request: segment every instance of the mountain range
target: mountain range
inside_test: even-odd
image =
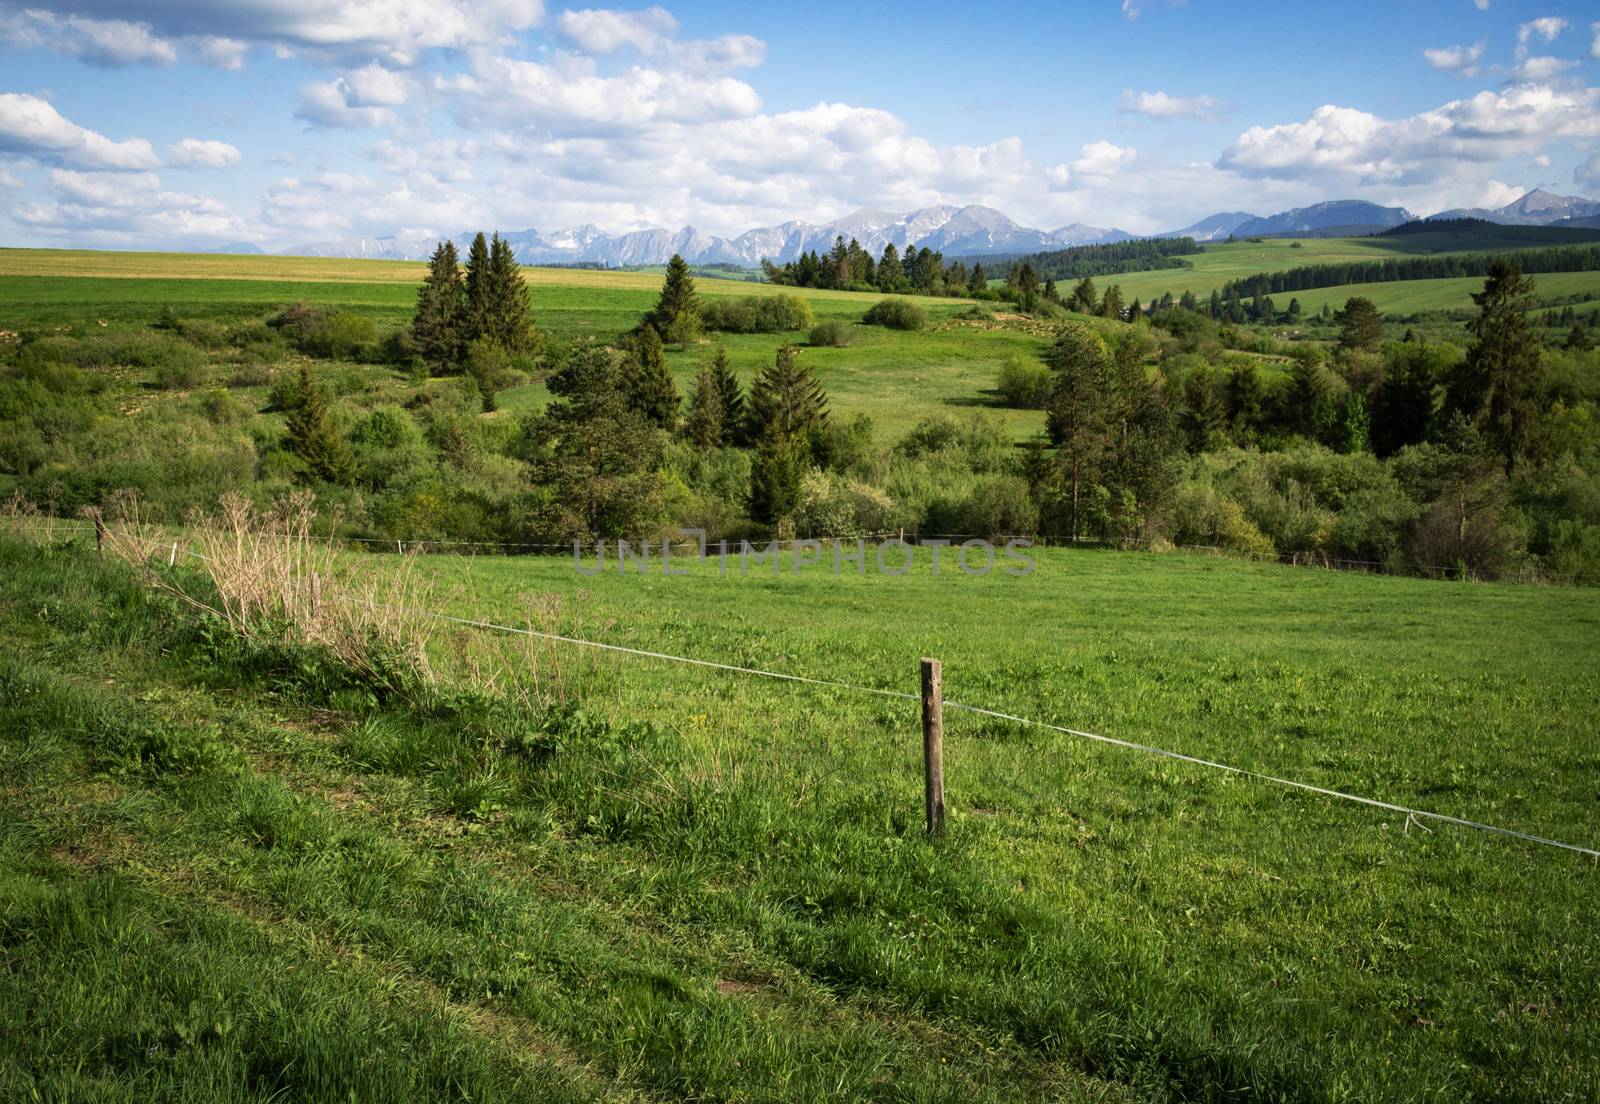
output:
[[[811,250],[824,254],[838,237],[853,238],[876,257],[890,242],[902,251],[911,244],[936,250],[951,258],[1026,254],[1083,245],[1126,241],[1137,236],[1124,231],[1076,223],[1045,231],[1022,226],[994,208],[976,205],[961,207],[941,205],[901,214],[863,208],[830,223],[796,221],[750,230],[731,239],[706,234],[687,226],[675,231],[657,228],[612,235],[591,224],[547,233],[531,229],[504,234],[522,264],[615,267],[658,265],[677,253],[693,264],[756,267],[764,258],[782,265]],[[1184,228],[1149,236],[1166,238],[1188,236],[1203,242],[1236,237],[1279,236],[1341,237],[1376,233],[1418,218],[1407,210],[1355,200],[1335,200],[1262,217],[1246,212],[1219,212]],[[1600,202],[1534,190],[1499,209],[1455,209],[1428,216],[1433,219],[1471,217],[1509,225],[1579,225],[1600,215]],[[307,243],[281,251],[288,255],[405,260],[425,260],[438,243],[433,236],[387,236],[331,242]],[[218,252],[259,251],[244,245],[225,247]],[[464,249],[471,236],[464,233],[455,240]]]

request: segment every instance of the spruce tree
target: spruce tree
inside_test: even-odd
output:
[[[447,240],[440,243],[430,258],[428,273],[418,293],[417,306],[411,328],[412,338],[418,354],[433,374],[446,374],[459,366],[463,343],[461,337],[465,308],[465,294],[456,246]]]
[[[1094,331],[1080,324],[1063,325],[1044,361],[1054,374],[1046,427],[1070,482],[1070,526],[1074,540],[1080,533],[1082,488],[1092,480],[1107,445],[1107,420],[1111,355],[1104,341]]]
[[[1100,313],[1106,318],[1122,320],[1123,308],[1120,286],[1114,284],[1105,292],[1101,302]]]
[[[717,382],[719,396],[722,402],[722,419],[721,432],[723,445],[744,444],[745,412],[745,399],[742,388],[728,361],[726,349],[719,346],[711,366]]]
[[[347,444],[334,426],[325,396],[313,378],[310,365],[302,363],[297,385],[287,411],[285,446],[303,463],[305,473],[311,478],[342,485],[353,484],[356,473],[354,461]]]
[[[487,337],[512,355],[530,355],[537,351],[539,336],[532,319],[526,286],[510,243],[495,234],[489,247],[486,296],[487,302],[484,332],[476,336]]]
[[[654,326],[647,323],[633,341],[627,365],[626,386],[628,401],[631,407],[654,426],[670,430],[675,427],[680,400],[666,362],[663,345]]]
[[[747,439],[758,442],[779,437],[803,438],[827,423],[827,403],[825,394],[808,369],[801,365],[796,347],[786,344],[777,351],[774,364],[764,369],[750,389],[747,414]]]
[[[1020,306],[1024,313],[1031,313],[1037,302],[1039,290],[1039,284],[1036,273],[1030,262],[1024,261],[1016,273],[1016,289],[1018,293]]]
[[[490,317],[492,310],[492,282],[490,251],[484,233],[478,232],[471,243],[466,261],[464,286],[465,308],[461,329],[461,343],[463,347],[488,334]]]
[[[1364,297],[1351,297],[1338,317],[1340,326],[1339,347],[1344,350],[1375,351],[1382,342],[1382,328],[1381,317],[1374,304]]]
[[[668,342],[681,345],[695,341],[699,337],[700,327],[699,307],[694,282],[687,264],[680,255],[674,254],[669,260],[661,293],[656,305],[644,320],[644,324],[653,327],[659,337]]]
[[[1522,275],[1520,268],[1498,258],[1492,262],[1483,290],[1472,297],[1481,312],[1471,325],[1472,338],[1465,360],[1449,386],[1448,402],[1451,409],[1462,412],[1478,428],[1487,446],[1502,458],[1508,473],[1516,463],[1534,453],[1537,425],[1544,396],[1544,375],[1538,339],[1529,329],[1527,313],[1533,301],[1534,281]]]
[[[987,289],[988,276],[985,272],[981,263],[975,262],[967,282],[967,291],[974,296],[979,295]]]
[[[1045,301],[1054,304],[1060,305],[1060,296],[1053,276],[1047,276],[1043,289],[1042,296]]]
[[[878,263],[877,272],[878,287],[886,291],[894,291],[899,287],[904,279],[904,269],[899,253],[893,242],[889,242],[885,246]]]
[[[724,426],[725,405],[716,371],[710,364],[704,364],[696,377],[694,389],[684,427],[684,437],[700,451],[707,451],[721,444]]]
[[[752,460],[749,505],[750,516],[762,524],[775,525],[792,515],[798,504],[801,481],[806,467],[806,456],[803,442],[793,436],[777,435],[762,439]]]
[[[1071,310],[1086,314],[1098,314],[1099,298],[1092,278],[1085,276],[1078,283],[1068,301],[1068,305]]]

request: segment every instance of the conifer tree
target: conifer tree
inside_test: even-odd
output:
[[[1081,324],[1063,325],[1044,361],[1054,374],[1047,423],[1048,432],[1070,481],[1071,532],[1075,540],[1080,532],[1082,487],[1091,481],[1107,445],[1107,409],[1111,355],[1102,337]]]
[[[1123,307],[1120,286],[1114,285],[1107,289],[1101,301],[1100,312],[1106,318],[1121,320],[1123,315]]]
[[[778,437],[805,438],[813,429],[820,429],[827,421],[827,403],[825,394],[808,369],[801,365],[796,347],[786,344],[777,351],[774,364],[764,369],[750,390],[747,415],[749,440],[759,442]]]
[[[288,450],[301,460],[308,477],[347,486],[355,481],[355,464],[347,444],[334,426],[325,396],[313,378],[309,364],[302,363],[298,382],[287,410],[285,444]]]
[[[633,341],[627,365],[626,388],[629,405],[652,425],[670,430],[675,427],[680,400],[666,362],[664,350],[659,336],[653,325],[647,323]]]
[[[1024,313],[1032,313],[1037,301],[1039,290],[1039,284],[1036,273],[1030,262],[1024,261],[1016,273],[1016,289],[1018,293],[1020,306]]]
[[[745,399],[742,388],[728,361],[726,349],[719,346],[712,363],[712,369],[717,382],[718,391],[722,404],[722,419],[721,432],[723,445],[743,444],[745,423]]]
[[[1338,317],[1340,326],[1339,347],[1344,350],[1375,351],[1382,341],[1382,328],[1381,317],[1374,304],[1364,297],[1350,297]]]
[[[1091,314],[1098,314],[1099,298],[1092,278],[1085,276],[1076,285],[1068,303],[1069,308],[1080,313]]]
[[[987,289],[988,276],[985,272],[981,263],[975,262],[967,281],[967,291],[972,295],[976,296]]]
[[[419,355],[433,374],[445,374],[455,369],[459,363],[463,343],[461,339],[465,308],[465,294],[456,247],[452,241],[447,240],[440,243],[430,258],[428,273],[418,293],[417,306],[411,328],[413,341]]]
[[[1060,305],[1060,296],[1053,276],[1047,276],[1044,285],[1042,293],[1042,298],[1047,302]]]
[[[466,262],[464,286],[465,308],[461,329],[461,342],[463,347],[488,333],[492,294],[491,260],[488,242],[483,233],[478,232],[470,245]]]
[[[877,271],[878,286],[885,291],[892,291],[897,289],[904,279],[903,264],[898,251],[893,242],[889,242],[885,246],[878,264]]]
[[[693,392],[684,426],[684,435],[698,450],[707,451],[721,443],[725,410],[725,402],[720,390],[718,375],[711,365],[703,364],[696,378]]]
[[[1462,413],[1476,426],[1487,446],[1502,458],[1507,471],[1534,451],[1536,430],[1544,391],[1544,378],[1538,338],[1529,330],[1527,313],[1533,301],[1534,280],[1523,276],[1518,267],[1498,258],[1492,262],[1483,290],[1472,297],[1480,312],[1471,325],[1472,340],[1465,359],[1449,385],[1448,407]]]
[[[668,342],[681,345],[695,341],[699,337],[700,327],[699,307],[694,282],[687,264],[680,255],[674,254],[669,260],[661,293],[653,310],[646,316],[645,324],[654,328],[658,336]]]
[[[512,355],[530,355],[537,350],[539,335],[533,324],[526,286],[510,243],[495,234],[489,247],[486,295],[485,330],[474,337],[487,337]]]
[[[806,456],[803,442],[793,436],[777,435],[762,439],[752,460],[749,507],[751,517],[764,524],[775,525],[792,515],[798,504],[801,481],[806,467]]]

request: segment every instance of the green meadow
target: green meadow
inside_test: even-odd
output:
[[[0,753],[4,774],[0,1091],[13,1098],[465,1099],[1278,1100],[1587,1100],[1598,1090],[1596,865],[1581,855],[1321,797],[1036,728],[946,709],[949,837],[924,838],[916,703],[536,640],[515,641],[499,696],[401,695],[309,654],[235,640],[75,541],[0,545]],[[946,698],[1595,847],[1600,596],[1545,588],[1432,583],[1188,557],[1037,550],[1032,574],[967,576],[922,548],[903,576],[823,562],[721,574],[715,562],[580,576],[568,558],[423,557],[411,564],[439,609],[604,643],[908,693],[921,654],[943,659]],[[504,637],[434,625],[438,658]],[[207,580],[162,562],[160,578],[203,598]],[[341,570],[394,569],[399,558],[352,555]]]

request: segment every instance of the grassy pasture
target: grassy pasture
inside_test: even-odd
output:
[[[1532,247],[1543,243],[1526,241],[1513,235],[1503,239],[1429,234],[1395,238],[1273,239],[1207,245],[1204,253],[1189,257],[1193,268],[1155,270],[1095,278],[1097,288],[1120,284],[1125,301],[1135,296],[1144,304],[1168,291],[1177,299],[1187,289],[1203,300],[1228,282],[1262,272],[1275,272],[1308,265],[1392,259],[1397,253],[1478,252]],[[1424,310],[1471,308],[1470,294],[1482,288],[1481,276],[1350,285],[1292,293],[1306,309],[1320,309],[1324,301],[1339,307],[1352,295],[1369,297],[1385,313],[1406,313]],[[1589,292],[1600,295],[1600,272],[1535,275],[1540,296],[1550,296]],[[1291,292],[1273,297],[1285,308]]]
[[[946,713],[951,838],[922,841],[915,704],[548,645],[526,658],[591,719],[561,735],[548,762],[493,750],[463,729],[317,692],[291,670],[259,676],[195,646],[180,615],[144,601],[83,552],[46,555],[0,542],[5,874],[14,891],[0,924],[57,983],[29,990],[29,973],[4,973],[5,1009],[8,1091],[96,1082],[112,1100],[197,1077],[303,1077],[331,1096],[376,1091],[349,1033],[373,1031],[394,1086],[460,1085],[486,1100],[538,1083],[550,1097],[964,1099],[1589,1099],[1598,1088],[1596,873],[1588,859],[1452,827],[1406,828],[1404,818],[954,711]],[[919,654],[943,658],[947,697],[1592,845],[1600,838],[1595,788],[1600,596],[1539,588],[1435,584],[1189,557],[1041,551],[1033,576],[933,574],[926,549],[905,577],[834,575],[825,564],[771,574],[575,575],[569,559],[424,558],[451,610],[506,621],[540,596],[539,625],[618,644],[910,691]],[[322,1037],[286,1026],[301,999],[328,1025]],[[132,768],[111,750],[132,742],[161,749]],[[129,1027],[117,1001],[145,991]]]
[[[0,249],[0,328],[71,326],[95,333],[99,322],[144,326],[167,304],[183,318],[247,319],[299,300],[361,312],[396,330],[409,321],[424,266],[406,262]],[[963,417],[976,410],[1000,420],[1021,439],[1043,426],[1042,413],[1001,408],[992,389],[1000,365],[1013,354],[1037,355],[1045,341],[1014,329],[941,328],[938,323],[966,307],[966,301],[912,297],[931,315],[932,329],[909,333],[856,325],[850,347],[806,349],[837,414],[869,414],[883,443],[897,439],[924,417],[941,413]],[[555,340],[569,342],[591,337],[607,341],[633,326],[656,301],[661,279],[653,274],[526,268],[535,319]],[[685,396],[702,360],[723,344],[737,373],[747,385],[784,341],[806,344],[806,330],[785,334],[712,334],[704,346],[668,350],[668,362]],[[818,321],[832,318],[856,322],[880,296],[697,278],[699,294],[712,297],[791,293],[807,299]],[[538,409],[549,398],[542,385],[534,384],[501,395],[501,408],[511,414]]]

